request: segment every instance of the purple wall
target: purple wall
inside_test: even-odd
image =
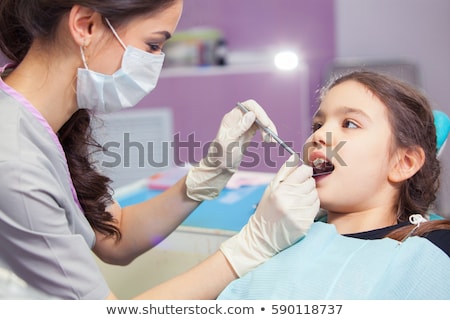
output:
[[[316,89],[322,79],[322,75],[325,71],[325,65],[335,57],[335,36],[334,0],[228,0],[224,1],[218,0],[185,0],[184,11],[177,30],[182,30],[198,26],[212,26],[223,30],[230,50],[248,50],[252,51],[259,50],[263,51],[280,47],[291,45],[300,49],[309,67],[312,88]]]
[[[300,48],[308,69],[306,73],[298,73],[284,74],[273,72],[205,77],[201,76],[162,77],[156,89],[140,103],[140,107],[164,106],[174,108],[174,129],[185,142],[189,134],[195,132],[195,139],[203,145],[214,138],[222,116],[232,108],[236,102],[252,98],[259,102],[266,110],[277,126],[279,134],[282,138],[293,143],[296,151],[301,151],[301,146],[309,131],[311,112],[315,107],[314,99],[316,91],[319,87],[327,64],[333,59],[335,53],[334,32],[334,8],[332,0],[229,0],[225,1],[213,0],[186,0],[178,31],[198,26],[207,26],[219,28],[223,31],[228,43],[228,50],[262,52],[288,45]],[[275,171],[286,158],[286,154],[281,157],[276,166],[271,166],[261,160],[253,169],[264,171]],[[201,159],[201,150],[195,149],[196,160]]]

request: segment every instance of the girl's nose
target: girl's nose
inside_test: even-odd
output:
[[[319,128],[312,133],[311,139],[312,143],[318,147],[332,146],[333,144],[332,132],[331,132],[330,128],[329,128],[324,125]]]
[[[323,150],[333,142],[331,140],[330,142],[331,134],[331,133],[326,131],[323,127],[321,127],[313,132],[309,138],[308,138],[303,146],[302,155],[303,153],[303,159],[304,161],[308,161],[310,153],[316,150],[320,150],[321,149]]]

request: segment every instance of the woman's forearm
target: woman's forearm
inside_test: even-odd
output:
[[[190,199],[186,196],[185,177],[170,188],[159,195],[151,199],[138,204],[133,205],[122,208],[118,207],[112,209],[112,213],[117,221],[123,238],[118,242],[113,239],[98,235],[95,251],[101,259],[107,262],[115,264],[127,264],[141,254],[152,248],[174,231],[200,203]]]
[[[238,277],[224,255],[218,251],[193,268],[143,293],[134,299],[149,299],[172,300],[195,300],[216,299],[220,293],[229,283]]]

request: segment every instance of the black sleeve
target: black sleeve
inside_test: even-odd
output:
[[[426,235],[427,239],[442,250],[450,257],[450,230],[435,230]]]

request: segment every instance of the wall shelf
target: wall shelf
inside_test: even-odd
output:
[[[162,69],[161,74],[161,78],[188,77],[216,76],[231,75],[245,74],[268,73],[272,72],[283,73],[298,72],[299,69],[294,70],[290,71],[281,71],[276,68],[272,63],[268,63],[266,64],[252,64],[238,65],[216,66],[182,67],[167,67]]]

